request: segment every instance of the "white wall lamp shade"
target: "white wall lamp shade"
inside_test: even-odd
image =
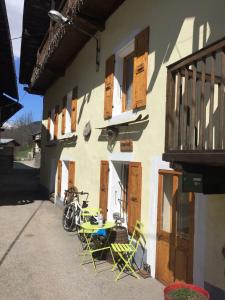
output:
[[[69,19],[65,17],[59,12],[55,10],[51,10],[48,12],[48,16],[51,17],[49,18],[59,24],[64,24],[69,22]]]

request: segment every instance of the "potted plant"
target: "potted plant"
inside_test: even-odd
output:
[[[189,284],[181,283],[175,283],[168,286],[164,289],[164,299],[167,300],[210,300],[209,293],[205,290],[197,286]]]

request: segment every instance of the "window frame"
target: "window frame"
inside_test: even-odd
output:
[[[124,83],[123,82],[124,78],[123,73],[124,75],[124,58],[135,52],[135,39],[133,38],[122,47],[120,47],[120,49],[116,51],[115,56],[115,69],[114,78],[113,99],[113,103],[112,118],[115,118],[122,115],[124,116],[128,115],[129,116],[133,114],[134,114],[133,109],[126,111],[123,110],[123,87]]]
[[[133,110],[132,106],[133,96],[133,73],[132,76],[132,86],[131,103],[131,108],[129,109],[127,109],[127,79],[128,65],[127,63],[129,58],[133,57],[133,70],[134,68],[134,61],[135,51],[133,51],[123,58],[123,77],[122,94],[122,112],[126,112],[131,111]]]

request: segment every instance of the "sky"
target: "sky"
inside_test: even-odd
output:
[[[32,94],[25,93],[23,85],[19,84],[19,75],[20,55],[20,51],[21,39],[12,40],[12,41],[16,71],[19,95],[19,101],[24,107],[9,120],[10,122],[16,120],[20,116],[26,113],[32,112],[34,122],[42,119],[42,97],[38,96],[30,95]],[[14,38],[21,37],[22,33],[22,28],[23,8],[24,0],[5,0],[11,36],[12,39]]]

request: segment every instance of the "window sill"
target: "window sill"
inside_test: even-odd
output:
[[[59,145],[57,144],[66,143],[76,143],[77,139],[78,136],[74,133],[68,133],[70,134],[66,134],[59,138],[54,140],[49,141],[46,143],[46,147],[51,147]]]
[[[62,140],[66,139],[71,138],[74,136],[76,136],[76,133],[74,132],[68,132],[64,134],[59,137],[58,140]]]
[[[108,122],[108,126],[112,126],[117,125],[128,122],[133,121],[137,118],[138,114],[138,113],[133,112],[133,110],[125,112],[124,112],[120,114],[113,116],[112,117]]]

